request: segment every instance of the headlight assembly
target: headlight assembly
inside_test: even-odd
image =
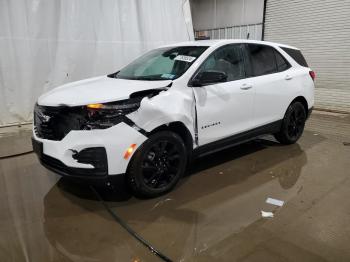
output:
[[[116,104],[109,103],[111,104],[89,104],[86,106],[88,109],[92,109],[92,110],[96,109],[107,110],[127,110],[136,108],[137,109],[139,107],[140,103],[138,102],[134,103]]]
[[[140,107],[140,103],[143,98],[131,98],[133,99],[122,100],[122,101],[100,104],[102,103],[94,104],[89,104],[86,106],[87,112],[87,116],[88,120],[85,126],[85,129],[103,129],[108,128],[121,122],[125,119],[124,116],[135,111]]]
[[[87,122],[82,127],[87,130],[94,129],[103,129],[108,128],[121,122],[129,121],[131,120],[124,116],[127,115],[139,109],[140,105],[142,99],[146,97],[151,98],[159,94],[160,92],[168,90],[171,85],[164,88],[151,89],[139,91],[131,94],[129,99],[119,101],[115,102],[103,103],[89,104],[84,107],[87,114]]]

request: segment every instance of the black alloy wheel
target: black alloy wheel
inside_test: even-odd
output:
[[[143,179],[145,184],[151,188],[160,188],[165,187],[175,179],[179,171],[180,167],[180,151],[177,146],[177,145],[167,140],[162,140],[155,143],[148,151],[144,156],[142,165]]]
[[[281,128],[280,132],[276,134],[274,134],[275,137],[280,143],[285,144],[292,144],[296,142],[301,136],[304,130],[306,118],[306,112],[304,107],[302,103],[298,102],[293,102],[288,108],[284,117]]]
[[[305,123],[305,111],[302,107],[296,106],[295,105],[290,115],[289,116],[287,127],[288,136],[292,139],[294,140],[298,139],[301,135],[303,131]]]
[[[181,138],[175,133],[168,131],[162,131],[150,136],[144,143],[135,153],[131,161],[128,171],[128,183],[135,195],[149,197],[155,197],[171,190],[176,184],[185,171],[187,162],[187,157],[185,145]]]

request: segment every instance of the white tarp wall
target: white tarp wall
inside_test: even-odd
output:
[[[188,0],[96,0],[92,1],[82,0],[0,0],[0,126],[5,124],[27,122],[32,120],[32,108],[39,95],[48,90],[65,83],[81,79],[114,72],[134,58],[147,50],[163,44],[194,39],[190,8]]]

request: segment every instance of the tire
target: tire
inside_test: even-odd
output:
[[[142,197],[155,197],[163,194],[173,189],[179,180],[185,172],[187,164],[187,154],[185,145],[180,136],[173,132],[167,131],[161,131],[150,136],[134,154],[128,169],[127,180],[129,186],[134,194],[134,195]]]
[[[298,102],[293,102],[288,108],[283,119],[281,128],[280,132],[274,134],[274,138],[282,144],[286,144],[286,145],[295,143],[301,136],[303,132],[305,124],[306,118],[306,112],[304,107],[302,103]]]

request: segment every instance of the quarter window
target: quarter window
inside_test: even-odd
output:
[[[290,65],[282,55],[276,50],[274,50],[276,61],[278,72],[281,72],[286,70],[290,68],[291,67]]]
[[[207,59],[201,66],[199,72],[210,71],[218,71],[226,73],[227,77],[227,81],[232,81],[245,78],[244,61],[241,50],[241,46],[236,44],[237,45],[230,45],[220,48],[212,53]]]

